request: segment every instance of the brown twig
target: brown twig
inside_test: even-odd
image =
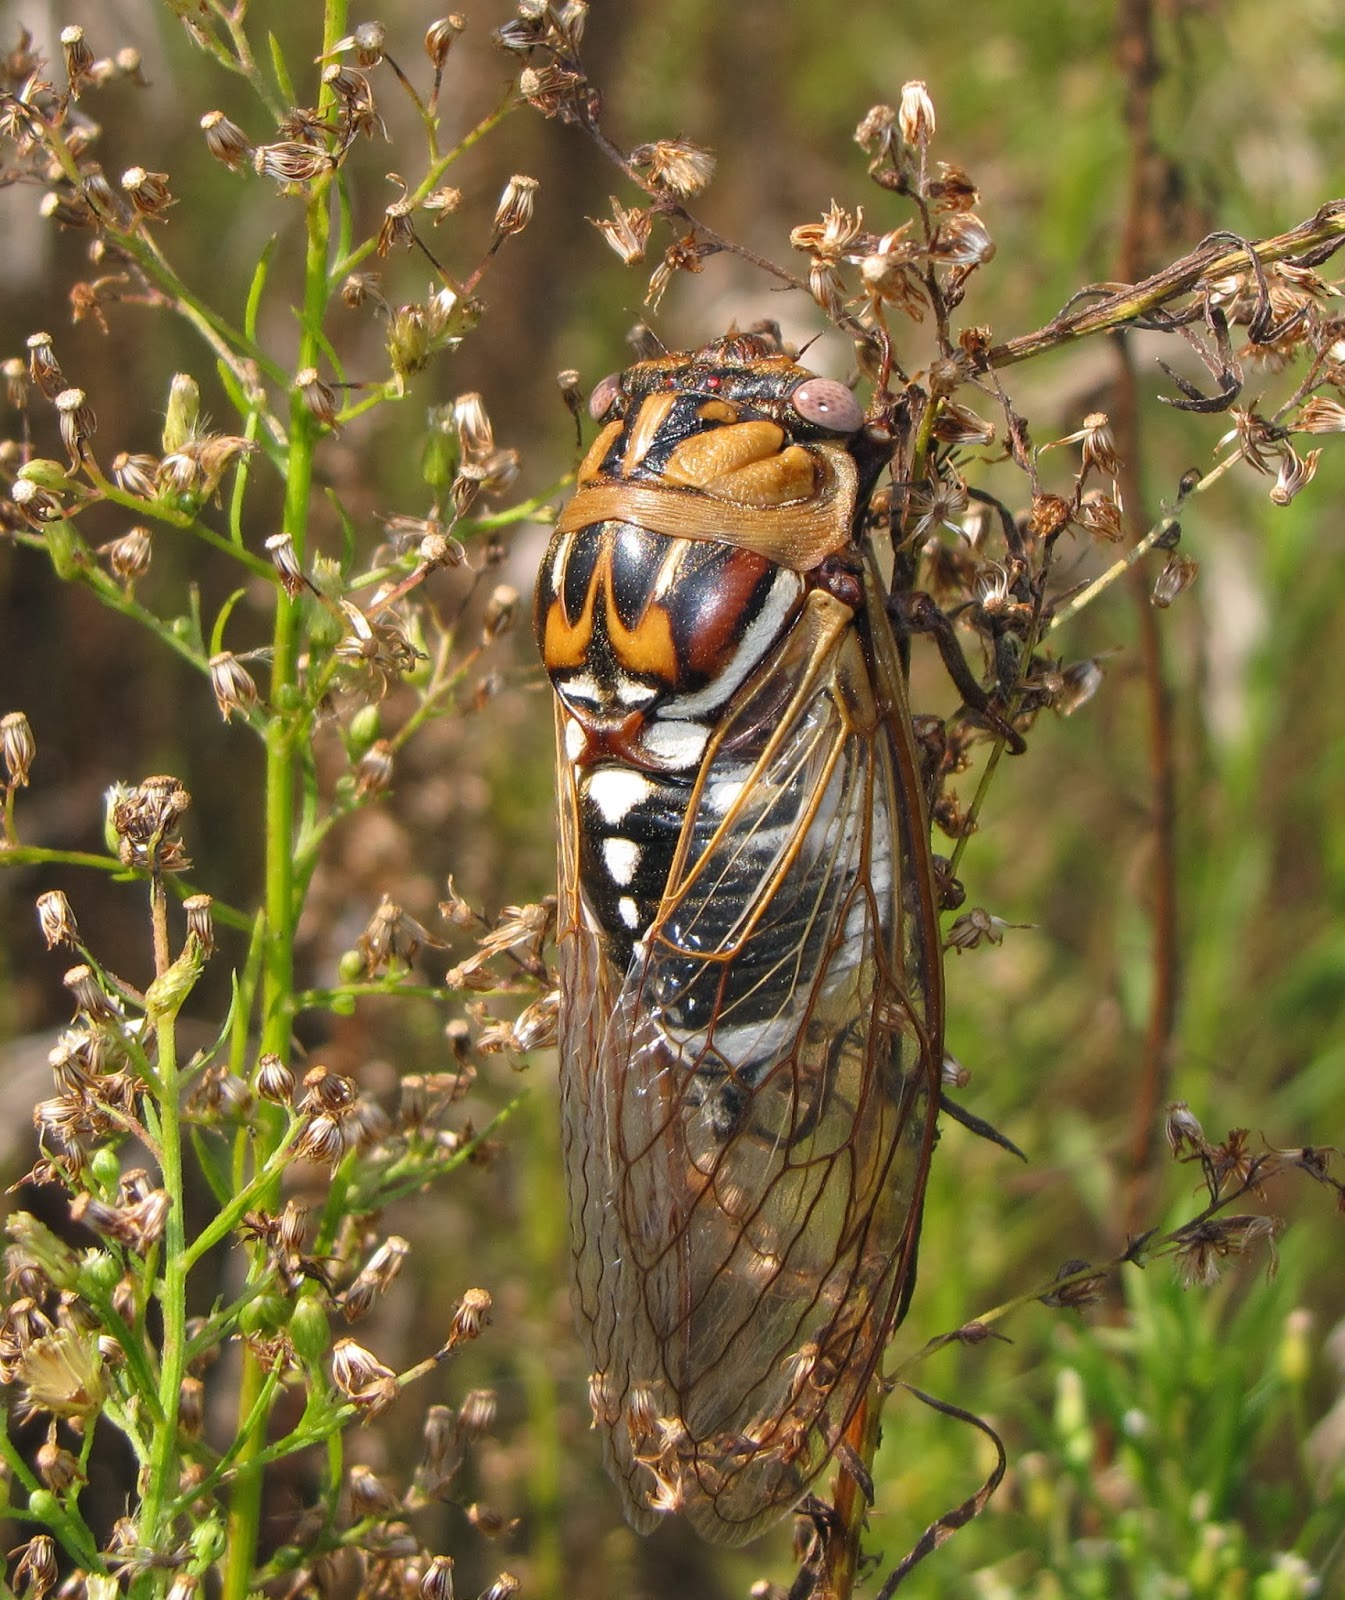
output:
[[[1119,329],[1191,292],[1203,279],[1220,277],[1246,269],[1251,251],[1245,248],[1229,249],[1221,236],[1218,243],[1203,244],[1153,275],[1135,284],[1099,286],[1100,299],[1077,311],[1066,309],[1041,328],[992,347],[984,356],[984,366],[998,370],[1093,335]],[[1327,202],[1311,217],[1285,233],[1250,243],[1262,265],[1305,256],[1318,263],[1345,243],[1345,197]]]

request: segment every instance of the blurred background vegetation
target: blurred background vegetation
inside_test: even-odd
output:
[[[983,1516],[917,1573],[904,1593],[995,1597],[1345,1594],[1345,1273],[1329,1194],[1282,1189],[1266,1205],[1287,1222],[1273,1278],[1265,1257],[1232,1265],[1214,1289],[1183,1289],[1165,1264],[1131,1272],[1085,1313],[1033,1304],[1001,1327],[1011,1341],[948,1348],[912,1374],[919,1385],[994,1420],[1010,1445],[1010,1479]],[[1165,1165],[1133,1187],[1136,1085],[1152,990],[1152,779],[1134,594],[1121,584],[1071,628],[1067,654],[1105,656],[1103,690],[1073,719],[1043,718],[1024,757],[1003,764],[962,870],[971,901],[1025,928],[950,961],[950,1049],[972,1073],[971,1103],[1029,1153],[1027,1166],[951,1127],[935,1163],[916,1297],[898,1353],[1050,1278],[1062,1261],[1115,1253],[1131,1225],[1159,1226],[1199,1210],[1191,1169]],[[1235,474],[1188,510],[1182,547],[1201,562],[1199,583],[1160,619],[1174,716],[1178,1008],[1169,1082],[1217,1138],[1239,1126],[1282,1146],[1338,1142],[1345,1116],[1345,699],[1338,687],[1345,622],[1345,472],[1330,439],[1316,483],[1284,510],[1269,505],[1266,480]],[[939,111],[937,154],[969,169],[998,250],[962,313],[1002,339],[1042,324],[1082,285],[1115,277],[1129,163],[1111,5],[1086,0],[810,3],[806,0],[593,0],[585,50],[610,131],[625,144],[681,133],[717,151],[720,173],[697,210],[718,230],[782,262],[789,229],[840,200],[883,229],[905,220],[898,203],[868,186],[852,130],[867,108],[923,77]],[[495,1158],[391,1221],[416,1247],[384,1338],[435,1342],[462,1285],[481,1282],[495,1295],[495,1324],[451,1377],[495,1387],[500,1416],[462,1491],[522,1520],[491,1549],[450,1509],[437,1544],[458,1558],[460,1594],[507,1565],[535,1596],[743,1596],[758,1578],[789,1583],[788,1532],[746,1552],[711,1552],[675,1526],[644,1542],[623,1528],[596,1457],[564,1286],[553,1061],[539,1055],[521,1078],[497,1055],[481,1071],[481,1114],[528,1088]],[[581,134],[522,107],[453,169],[467,215],[487,214],[511,172],[540,179],[535,224],[505,248],[486,285],[483,330],[416,380],[406,401],[324,443],[318,468],[354,526],[373,541],[374,515],[423,510],[417,474],[427,408],[470,389],[484,395],[500,443],[522,449],[525,492],[541,492],[574,464],[574,434],[554,374],[577,367],[586,389],[624,361],[645,288],[588,226],[623,182]],[[206,685],[31,554],[0,547],[0,709],[24,708],[40,742],[25,837],[74,849],[99,839],[102,791],[114,780],[172,771],[195,795],[193,849],[200,887],[245,905],[257,892],[259,754],[244,730],[219,724]],[[1170,0],[1153,8],[1163,70],[1154,95],[1155,134],[1173,169],[1151,268],[1218,226],[1261,237],[1287,228],[1345,189],[1345,18],[1333,0]],[[553,875],[549,701],[524,627],[500,687],[479,714],[445,719],[409,750],[388,804],[343,826],[315,889],[305,956],[311,981],[326,981],[384,892],[429,921],[448,875],[488,911],[549,893]],[[150,0],[18,0],[0,7],[0,45],[26,25],[52,48],[62,25],[82,22],[99,52],[136,44],[149,86],[114,85],[96,103],[108,173],[136,164],[169,174],[183,217],[166,235],[181,277],[236,316],[262,248],[278,229],[277,275],[297,274],[301,208],[210,161],[196,123],[212,106],[241,117],[241,93],[188,44],[169,6]],[[233,424],[210,359],[179,323],[130,303],[71,327],[67,291],[87,270],[77,238],[39,222],[32,191],[0,192],[0,356],[46,328],[101,418],[100,448],[155,450],[172,372],[194,372],[218,426]],[[13,1042],[62,1022],[66,997],[31,920],[37,891],[65,887],[91,945],[111,952],[143,942],[139,895],[101,882],[0,873],[0,1033]],[[870,1544],[891,1562],[989,1470],[978,1435],[899,1396],[888,1409]],[[675,283],[652,325],[671,348],[771,315],[800,343],[824,328],[813,306],[729,257]],[[443,1009],[383,1003],[299,1029],[315,1054],[370,1086],[444,1064]],[[1117,355],[1105,341],[1007,374],[1008,389],[1042,443],[1108,406]],[[1168,385],[1143,337],[1132,345],[1143,399],[1145,511],[1151,519],[1188,466],[1207,466],[1226,422],[1163,409]],[[475,0],[440,100],[450,138],[477,124],[504,95],[511,68],[488,39],[512,8]],[[385,173],[415,174],[411,119],[390,90],[380,98],[392,143],[361,146],[350,173],[365,228],[398,192]],[[152,584],[162,596],[195,584],[217,605],[234,574],[160,537]],[[314,55],[309,7],[254,0],[252,11],[301,63]],[[380,326],[356,314],[334,332],[350,375],[383,375]],[[420,66],[425,8],[384,0],[391,55]],[[395,1474],[418,1424],[395,1417],[351,1446]],[[29,1159],[21,1078],[2,1091],[12,1177]],[[406,255],[384,268],[389,301],[424,295],[426,264]],[[513,541],[506,574],[527,594],[543,530]],[[918,663],[915,704],[947,704],[937,668]],[[451,264],[475,259],[447,219],[431,244]],[[316,546],[339,546],[341,521],[319,507]],[[847,352],[832,339],[808,359],[843,374]],[[255,547],[277,526],[254,488]],[[276,296],[269,347],[293,342]]]

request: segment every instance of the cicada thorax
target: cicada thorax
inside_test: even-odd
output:
[[[712,1539],[743,1540],[791,1507],[824,1465],[863,1394],[910,1283],[941,1059],[938,937],[919,773],[896,656],[871,563],[854,536],[871,454],[858,405],[842,386],[814,377],[751,336],[733,336],[697,354],[641,364],[594,395],[604,422],[544,560],[536,595],[535,630],[557,696],[561,799],[562,1082],[577,1312],[593,1357],[593,1410],[631,1520],[641,1528],[680,1508]]]

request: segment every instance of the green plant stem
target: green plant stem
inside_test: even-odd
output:
[[[266,740],[266,800],[265,935],[262,954],[261,1047],[289,1060],[293,993],[293,936],[297,913],[294,862],[298,770],[311,719],[302,706],[297,678],[300,610],[288,597],[278,596],[274,628],[271,688],[272,716]],[[239,1450],[229,1510],[222,1600],[245,1600],[251,1586],[261,1522],[267,1375],[250,1351],[244,1356],[237,1411],[240,1428],[257,1413]],[[303,304],[295,371],[317,364],[328,291],[331,182],[315,184],[307,201]],[[301,563],[304,558],[312,484],[314,453],[320,430],[299,392],[292,390],[282,530],[292,536]],[[346,30],[347,0],[324,0],[322,56],[328,55]],[[267,1159],[278,1149],[282,1137],[276,1116],[262,1135]],[[320,115],[331,105],[331,90],[324,85],[319,101]]]
[[[186,1255],[179,1070],[177,1053],[175,1013],[168,1013],[157,1020],[158,1076],[162,1094],[158,1105],[161,1181],[170,1203],[163,1237],[165,1246],[159,1300],[163,1326],[158,1393],[160,1417],[152,1435],[150,1469],[140,1520],[142,1542],[158,1554],[167,1550],[171,1542],[172,1520],[164,1515],[164,1508],[177,1488],[179,1452],[178,1412],[185,1369],[186,1321],[186,1285],[189,1263]],[[151,875],[150,892],[156,977],[163,974],[170,964],[166,894],[160,874]]]

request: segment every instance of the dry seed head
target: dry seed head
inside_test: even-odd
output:
[[[3,375],[6,386],[6,397],[10,406],[18,411],[26,408],[28,396],[28,368],[21,358],[11,357],[4,361],[0,371]]]
[[[342,1160],[348,1146],[347,1136],[341,1121],[330,1113],[318,1113],[307,1120],[294,1146],[295,1158],[335,1167]]]
[[[293,140],[283,140],[256,147],[253,153],[253,168],[258,175],[272,178],[285,185],[303,184],[336,166],[335,160],[325,149]]]
[[[420,203],[420,209],[432,213],[432,223],[437,225],[444,217],[454,214],[459,210],[462,200],[461,190],[452,186],[444,185],[430,192]]]
[[[809,291],[816,303],[830,319],[838,318],[844,310],[846,295],[845,285],[838,266],[815,257],[809,269]]]
[[[630,163],[638,169],[648,169],[650,181],[657,188],[669,191],[684,199],[694,196],[707,186],[714,174],[716,159],[712,151],[688,140],[661,140],[638,146],[630,152]]]
[[[187,897],[183,902],[188,939],[195,939],[206,957],[214,954],[215,944],[213,925],[213,898],[204,892]]]
[[[898,126],[904,142],[913,147],[926,147],[936,131],[935,108],[924,81],[912,80],[903,85],[897,113]]]
[[[368,299],[386,310],[386,304],[379,288],[379,280],[377,274],[367,273],[352,273],[344,280],[341,291],[342,302],[350,309],[358,309]]]
[[[212,110],[202,116],[199,124],[204,135],[209,153],[231,170],[240,170],[252,159],[253,147],[243,130],[218,110]]]
[[[52,337],[44,332],[38,332],[27,338],[30,377],[47,399],[54,401],[67,386],[59,365],[54,354]]]
[[[431,23],[424,36],[424,49],[436,71],[441,71],[456,38],[466,28],[466,20],[459,14],[450,14]]]
[[[350,1467],[347,1480],[352,1515],[359,1521],[370,1516],[385,1520],[403,1511],[402,1503],[369,1467],[355,1463]]]
[[[277,571],[282,586],[290,599],[295,599],[308,583],[299,564],[293,536],[289,533],[283,532],[266,538],[264,547]]]
[[[56,1434],[56,1426],[53,1420],[45,1441],[38,1449],[36,1460],[37,1471],[45,1487],[57,1494],[62,1494],[76,1484],[86,1481],[78,1460],[70,1451],[59,1444]]]
[[[1269,495],[1272,503],[1281,506],[1289,504],[1314,477],[1321,454],[1321,448],[1310,451],[1301,458],[1286,442],[1281,457],[1276,482]]]
[[[195,1600],[199,1592],[201,1580],[198,1576],[187,1572],[180,1572],[175,1575],[164,1600]]]
[[[493,590],[486,604],[482,623],[483,643],[489,644],[511,628],[515,619],[519,600],[519,592],[513,586],[501,584]]]
[[[63,389],[56,397],[56,409],[61,416],[61,441],[70,457],[70,470],[74,471],[82,461],[86,443],[98,425],[98,419],[94,418],[93,409],[86,401],[84,389]]]
[[[28,786],[31,766],[37,754],[36,742],[27,715],[20,710],[5,714],[0,720],[0,752],[3,756],[8,785],[11,789]]]
[[[180,1426],[188,1438],[199,1438],[204,1424],[204,1384],[199,1377],[189,1376],[183,1379],[179,1392],[178,1416]]]
[[[40,1600],[57,1582],[59,1575],[54,1541],[49,1535],[39,1534],[20,1547],[23,1553],[14,1573],[13,1584],[15,1592],[26,1600]]]
[[[79,936],[75,916],[67,898],[61,890],[44,892],[36,902],[39,924],[47,949],[53,949],[58,944],[64,944],[73,949],[78,946]]]
[[[394,770],[394,751],[392,743],[386,739],[378,739],[361,756],[356,768],[356,793],[359,798],[367,799],[383,793],[390,787]]]
[[[836,263],[844,259],[862,230],[863,218],[862,207],[852,213],[833,202],[820,223],[803,224],[793,229],[790,235],[791,247],[808,252],[821,260]]]
[[[1079,523],[1091,536],[1109,543],[1119,542],[1124,536],[1124,526],[1121,506],[1115,499],[1098,490],[1089,490],[1083,497],[1078,518]]]
[[[455,1600],[453,1577],[454,1564],[451,1558],[443,1555],[433,1557],[425,1571],[419,1585],[419,1592],[423,1600]]]
[[[40,217],[63,227],[91,228],[97,226],[97,218],[92,208],[82,195],[54,189],[43,196],[38,208]]]
[[[67,970],[61,981],[70,993],[79,1013],[93,1022],[119,1020],[121,1014],[101,986],[92,968],[86,964],[81,964]]]
[[[487,1538],[493,1539],[515,1532],[520,1525],[520,1519],[507,1517],[498,1509],[475,1502],[467,1507],[467,1519],[473,1527]]]
[[[492,1302],[489,1292],[479,1288],[471,1288],[464,1293],[453,1315],[448,1339],[445,1348],[450,1349],[463,1342],[473,1340],[479,1336],[485,1323],[489,1321]]]
[[[95,63],[94,53],[85,40],[83,28],[76,26],[68,26],[61,30],[60,41],[63,49],[64,61],[71,94],[76,100],[90,80],[90,75]]]
[[[611,219],[588,219],[600,232],[608,245],[627,266],[644,261],[652,228],[652,212],[644,208],[626,208],[614,197],[609,197],[612,214]]]
[[[386,27],[380,21],[370,21],[359,25],[353,33],[342,38],[333,46],[330,55],[353,51],[358,65],[362,68],[372,68],[378,65],[384,57],[386,41]]]
[[[855,142],[876,159],[880,160],[890,155],[895,148],[898,134],[898,114],[890,105],[876,104],[869,109],[856,128],[854,135]]]
[[[283,1106],[292,1105],[295,1087],[294,1075],[278,1055],[268,1051],[260,1057],[257,1064],[256,1079],[257,1093],[268,1102]]]
[[[522,232],[532,219],[536,192],[539,186],[538,180],[528,176],[516,174],[510,178],[501,195],[495,214],[494,225],[497,236],[502,238]]]
[[[106,555],[112,574],[126,585],[131,586],[149,571],[152,558],[152,541],[149,529],[144,526],[136,526],[120,537],[101,547],[99,553]]]
[[[996,252],[996,246],[984,223],[970,211],[946,216],[937,229],[931,247],[931,255],[940,262],[956,267],[975,267],[992,259]]]
[[[386,207],[376,246],[377,254],[383,258],[394,248],[411,249],[417,241],[412,219],[413,203],[405,195]]]
[[[1174,552],[1169,558],[1153,587],[1150,600],[1155,607],[1165,609],[1170,606],[1177,596],[1194,582],[1199,570],[1199,563],[1192,557]]]
[[[141,166],[134,166],[124,172],[121,179],[122,188],[126,191],[136,212],[142,216],[153,217],[160,215],[173,201],[168,186],[168,174],[149,171]]]
[[[1314,395],[1304,403],[1293,426],[1296,431],[1321,434],[1345,432],[1345,405],[1321,395]]]
[[[334,1073],[324,1065],[318,1063],[304,1075],[305,1094],[298,1107],[302,1113],[315,1113],[320,1111],[337,1112],[349,1108],[356,1098],[357,1090],[355,1083],[350,1078]]]
[[[464,1396],[455,1420],[455,1430],[459,1439],[471,1441],[482,1436],[494,1425],[497,1406],[497,1400],[494,1391],[487,1389],[473,1389]]]
[[[496,1579],[480,1596],[478,1600],[512,1600],[519,1592],[521,1585],[520,1580],[511,1573],[501,1572]]]
[[[159,464],[157,458],[146,454],[130,454],[123,452],[114,457],[111,467],[114,480],[123,491],[148,499],[153,499],[156,494],[156,480]]]
[[[27,521],[39,530],[45,524],[61,520],[65,514],[65,508],[59,496],[30,480],[21,478],[11,487],[11,503]]]
[[[316,368],[309,367],[300,370],[296,375],[295,383],[309,412],[324,426],[331,427],[335,425],[339,409],[339,404],[336,391],[321,379]]]
[[[28,1415],[45,1413],[55,1417],[88,1418],[103,1405],[107,1395],[104,1367],[97,1336],[90,1331],[61,1327],[32,1340],[23,1350],[17,1362],[16,1377],[23,1387],[23,1406]]]
[[[1053,702],[1053,708],[1063,716],[1069,716],[1084,706],[1095,696],[1103,681],[1103,669],[1096,659],[1089,658],[1069,665],[1063,670],[1061,688]]]
[[[236,711],[245,716],[257,704],[258,692],[256,682],[231,651],[222,651],[209,660],[209,678],[221,716],[228,723]]]

